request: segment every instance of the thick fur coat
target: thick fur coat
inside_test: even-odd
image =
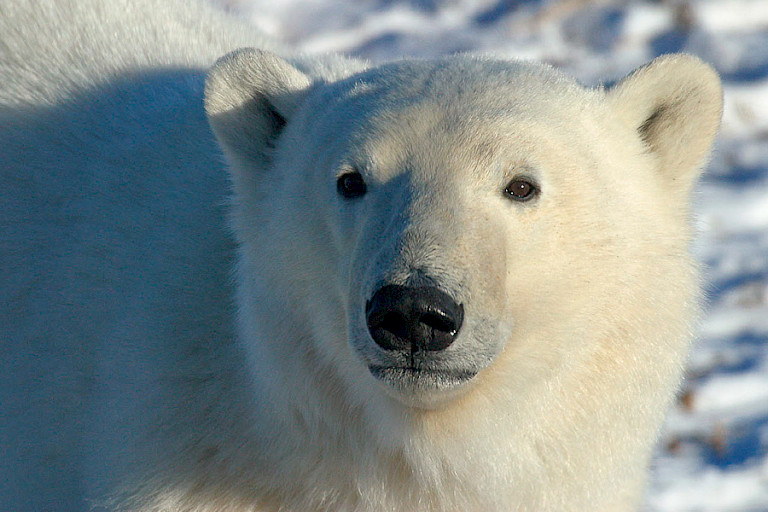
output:
[[[699,302],[697,267],[689,256],[689,196],[720,122],[721,92],[716,73],[695,58],[681,55],[661,57],[608,89],[583,87],[547,65],[457,55],[434,61],[401,61],[374,67],[348,58],[291,56],[238,21],[202,3],[173,0],[19,0],[0,6],[0,317],[3,356],[0,361],[0,510],[258,511],[629,511],[637,507],[654,438],[679,381]],[[377,340],[370,314],[372,299],[386,286],[437,289],[457,305],[461,318],[446,349],[396,351]]]

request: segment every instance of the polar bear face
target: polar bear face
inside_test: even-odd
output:
[[[211,124],[231,164],[234,188],[233,228],[241,246],[239,314],[245,319],[244,340],[264,380],[265,358],[282,367],[279,374],[317,375],[317,387],[337,378],[345,393],[362,402],[385,395],[408,407],[438,408],[466,394],[508,391],[525,396],[530,385],[570,373],[599,349],[595,338],[607,339],[659,306],[677,310],[689,299],[659,286],[658,279],[671,272],[687,291],[695,287],[695,275],[687,258],[687,197],[716,129],[719,116],[719,88],[709,68],[691,58],[666,59],[639,71],[609,91],[585,89],[548,67],[459,56],[431,62],[403,61],[364,71],[331,83],[314,82],[293,66],[270,54],[245,50],[226,57],[213,69],[206,87],[206,105]]]

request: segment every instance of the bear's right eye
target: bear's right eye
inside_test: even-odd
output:
[[[366,184],[361,174],[355,171],[343,174],[337,180],[337,190],[340,195],[346,199],[353,199],[363,196],[367,190]]]
[[[538,194],[539,190],[537,186],[529,179],[522,177],[517,177],[510,181],[506,186],[503,193],[509,198],[519,202],[525,202],[531,200]]]

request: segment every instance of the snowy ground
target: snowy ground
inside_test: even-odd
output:
[[[229,8],[241,12],[268,33],[307,53],[340,52],[380,61],[407,56],[427,57],[460,51],[481,51],[509,57],[544,60],[563,68],[587,84],[610,82],[658,54],[679,51],[697,54],[714,65],[724,77],[726,108],[722,133],[708,175],[698,190],[697,211],[701,235],[695,251],[707,268],[710,303],[697,346],[690,359],[689,374],[683,393],[664,430],[648,496],[648,509],[655,512],[768,512],[768,0],[664,0],[650,1],[612,0],[354,0],[217,0]]]

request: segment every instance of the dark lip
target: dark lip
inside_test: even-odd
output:
[[[394,381],[407,382],[416,382],[424,380],[439,383],[453,385],[461,384],[470,380],[478,373],[472,370],[440,369],[389,366],[371,365],[369,369],[372,375],[379,380],[390,382]]]

